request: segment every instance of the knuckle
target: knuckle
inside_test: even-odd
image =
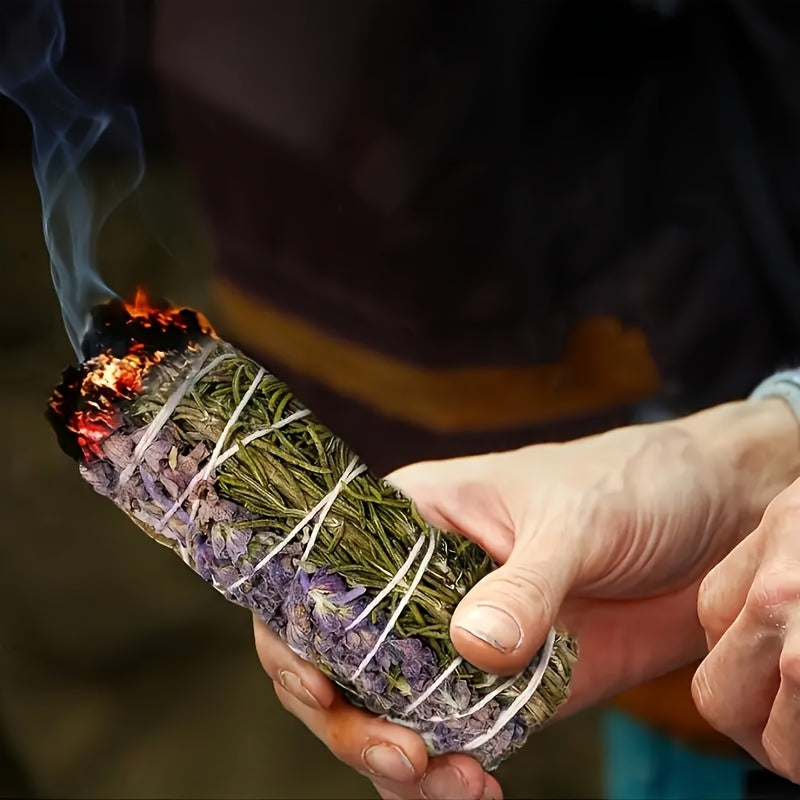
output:
[[[759,624],[766,627],[780,627],[785,607],[791,603],[796,603],[800,597],[800,576],[783,567],[775,569],[764,568],[758,572],[745,601],[745,610],[749,618]]]
[[[691,685],[691,692],[693,700],[698,711],[707,722],[711,723],[711,716],[712,696],[706,673],[705,667],[701,665],[696,671],[693,677]]]
[[[726,732],[732,728],[734,721],[728,708],[729,704],[724,701],[716,690],[708,666],[704,663],[698,668],[693,677],[691,691],[696,708],[703,718],[713,727],[722,732]]]
[[[697,609],[699,620],[704,627],[715,618],[717,612],[715,598],[716,593],[715,588],[716,578],[713,570],[705,576],[698,589]]]
[[[797,529],[800,524],[800,479],[792,487],[776,497],[767,507],[756,533],[762,537],[767,544],[768,550],[774,553],[779,553],[782,560],[787,562],[792,561],[795,567],[800,566],[800,541],[796,534]]]
[[[781,654],[779,660],[779,666],[781,678],[786,685],[792,697],[800,695],[800,651],[784,649]]]
[[[697,608],[698,619],[706,632],[713,638],[718,639],[730,626],[736,618],[735,610],[726,609],[720,602],[719,587],[719,575],[717,570],[711,570],[701,583],[698,591]]]
[[[791,542],[796,540],[794,533],[800,520],[800,483],[790,490],[784,491],[771,501],[764,512],[761,523],[756,531],[759,535],[765,537],[765,541],[775,542],[777,540],[783,540],[788,534]]]

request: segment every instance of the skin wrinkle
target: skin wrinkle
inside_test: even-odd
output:
[[[680,516],[669,507],[665,513],[651,497],[642,498],[644,502],[634,503],[637,517],[631,522],[630,515],[631,497],[641,493],[641,476],[655,468],[664,473],[663,464],[670,465],[674,475],[669,482],[680,484],[686,474],[695,474],[682,465],[700,457],[688,436],[684,431],[667,429],[664,435],[645,438],[628,459],[621,470],[602,475],[584,495],[574,515],[576,526],[607,532],[607,536],[598,537],[597,546],[601,550],[608,537],[618,543],[627,542],[631,545],[620,552],[603,551],[599,558],[596,550],[591,558],[601,579],[580,588],[581,593],[589,596],[613,584],[621,594],[638,593],[637,583],[642,572],[654,561],[664,556],[661,548],[670,547],[677,537],[653,531],[654,522],[660,519],[662,531],[677,530],[679,524],[686,526],[686,506],[693,506],[696,520],[693,524],[701,533],[692,540],[696,547],[687,549],[685,541],[671,546],[681,547],[681,560],[690,565],[706,559],[712,533],[720,523],[714,516],[712,497],[719,496],[719,490],[687,490],[688,497],[681,503]],[[672,590],[685,581],[687,575],[677,563],[672,572],[659,583],[651,583],[653,595]],[[678,458],[673,457],[677,445]]]
[[[698,701],[698,709],[711,725],[742,744],[758,738],[768,719],[773,701],[780,684],[778,662],[783,643],[783,632],[771,624],[765,625],[757,613],[751,615],[746,608],[722,638],[719,645],[707,658],[698,670],[696,678],[703,690]],[[740,700],[735,704],[730,702],[731,694],[735,690]]]
[[[773,740],[766,732],[762,737],[762,744],[775,771],[783,775],[793,782],[800,782],[800,766],[798,766],[798,758],[796,754],[796,746],[789,745],[788,752],[781,739]]]
[[[762,746],[770,761],[775,770],[787,776],[792,768],[792,761],[786,755],[779,736],[774,737],[765,729],[761,739]]]
[[[707,583],[708,575],[701,584],[698,593],[698,617],[706,633],[707,644],[709,651],[715,646],[724,633],[733,623],[740,612],[740,607],[736,605],[732,606],[727,603],[720,603],[719,596],[713,592],[718,586],[718,582]]]
[[[503,586],[507,587],[506,591],[509,599],[514,602],[516,597],[528,597],[532,593],[536,596],[537,606],[541,611],[541,618],[550,621],[554,617],[553,599],[556,594],[555,589],[546,570],[542,570],[535,564],[526,564],[515,562],[504,570],[501,577],[497,577],[493,585],[493,590],[503,592]],[[503,606],[502,602],[497,604]]]
[[[777,568],[762,569],[757,574],[745,603],[745,610],[755,624],[770,631],[774,628],[780,631],[784,628],[788,609],[797,602],[800,586],[800,576],[787,570],[782,565]]]
[[[797,632],[796,624],[800,621],[800,603],[794,602],[789,616],[795,625],[785,637],[783,648],[779,659],[780,683],[770,717],[765,726],[761,739],[763,747],[773,767],[791,780],[797,782],[800,778],[800,749],[793,734],[800,722],[800,636]]]
[[[764,558],[766,539],[758,530],[754,535],[739,543],[725,561],[711,569],[702,582],[698,597],[698,616],[705,629],[710,650],[715,646],[727,629],[733,625],[743,608],[757,571]]]
[[[471,538],[475,541],[498,563],[504,563],[509,557],[514,545],[514,528],[507,507],[502,499],[494,489],[487,497],[486,484],[475,482],[459,486],[455,508],[469,510],[468,517],[458,524],[458,532],[469,532]],[[448,523],[455,522],[448,518],[443,507],[439,507],[436,512]],[[487,518],[492,523],[490,531],[481,532]],[[475,518],[469,518],[473,513]],[[500,535],[499,541],[496,534]],[[501,513],[497,513],[498,508]]]
[[[746,718],[742,713],[741,697],[739,703],[735,704],[731,703],[730,696],[722,697],[725,693],[720,691],[711,682],[710,677],[707,671],[703,671],[700,678],[699,693],[693,695],[699,711],[709,724],[743,747],[747,747],[748,743],[760,738],[760,733],[767,717],[758,719]]]
[[[435,526],[467,536],[478,544],[498,563],[505,563],[514,545],[514,527],[511,516],[505,501],[493,484],[489,483],[483,475],[476,475],[474,480],[461,483],[454,487],[438,486],[436,482],[440,468],[447,465],[446,461],[424,463],[417,466],[431,471],[431,491],[427,492],[421,487],[416,487],[416,504],[424,519]],[[404,470],[400,469],[387,476],[386,480],[404,491]]]
[[[669,512],[668,527],[676,526],[677,506],[691,501],[694,506],[695,527],[699,534],[693,540],[696,544],[694,551],[683,548],[684,557],[692,563],[703,563],[711,554],[713,562],[717,560],[717,553],[727,552],[728,547],[725,542],[716,542],[714,534],[729,527],[730,521],[726,519],[726,505],[717,501],[726,495],[725,489],[720,480],[714,480],[715,472],[693,438],[673,428],[666,428],[667,433],[670,439],[674,433],[682,464],[700,463],[702,467],[693,471],[700,485],[690,489],[682,480],[679,487],[686,496],[673,501]],[[703,478],[707,478],[708,483],[703,484]],[[681,466],[680,471],[685,472]]]

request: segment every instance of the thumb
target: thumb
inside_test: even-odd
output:
[[[564,556],[563,544],[550,547],[538,536],[524,545],[517,543],[506,562],[478,583],[459,604],[452,618],[450,629],[451,639],[461,655],[477,667],[492,674],[511,675],[521,671],[530,664],[556,620],[561,605],[573,579],[574,568]],[[530,551],[535,546],[537,552],[534,560]],[[552,553],[552,559],[542,557]]]
[[[510,516],[501,495],[501,488],[513,478],[514,469],[509,467],[507,454],[491,454],[417,463],[391,473],[386,480],[412,499],[424,519],[435,527],[459,533],[474,541],[496,561],[505,561],[512,549],[514,538]]]
[[[503,496],[503,488],[512,485],[519,471],[512,453],[501,453],[416,464],[393,473],[386,479],[413,498],[425,518],[433,525],[462,533],[480,545],[495,561],[505,563],[477,584],[458,605],[451,622],[450,637],[462,656],[477,667],[494,674],[515,674],[528,666],[546,638],[577,572],[573,549],[566,548],[558,525],[539,524],[533,534],[515,540],[513,523]]]

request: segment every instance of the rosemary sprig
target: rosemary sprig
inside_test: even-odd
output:
[[[448,634],[452,614],[460,599],[495,566],[483,550],[461,535],[434,529],[423,520],[413,503],[393,486],[367,472],[349,472],[358,461],[345,443],[305,410],[286,384],[222,341],[207,358],[212,365],[180,399],[159,435],[163,460],[149,464],[129,486],[120,484],[119,474],[130,468],[112,460],[83,466],[95,488],[113,499],[150,535],[169,546],[230,599],[257,612],[343,688],[350,699],[378,713],[386,713],[418,728],[435,752],[465,747],[491,767],[523,743],[529,731],[542,724],[565,698],[576,653],[572,639],[554,632],[540,658],[512,682],[504,682],[459,659]],[[134,437],[151,425],[174,394],[196,354],[176,352],[149,375],[144,391],[124,408],[127,422],[119,437]],[[189,488],[190,478],[178,465],[199,448],[206,455],[231,451],[221,461],[208,465],[208,480],[171,519],[169,533],[159,528],[172,505],[178,483]],[[194,524],[188,508],[201,509],[214,524]],[[299,559],[314,529],[318,532],[304,562]],[[438,674],[443,678],[438,689],[425,693]],[[249,402],[240,408],[241,399],[252,390]],[[418,706],[407,710],[414,697]]]

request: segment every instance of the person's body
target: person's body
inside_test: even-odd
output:
[[[156,55],[180,139],[204,190],[220,253],[217,298],[229,332],[279,371],[305,401],[379,471],[422,459],[493,451],[598,432],[646,419],[673,416],[744,397],[761,378],[798,353],[800,278],[794,247],[800,227],[795,191],[800,184],[796,28],[779,4],[541,3],[489,9],[480,3],[452,9],[416,4],[291,9],[254,3],[238,7],[174,2],[161,11]],[[781,400],[721,407],[684,424],[614,431],[608,438],[410,471],[398,478],[431,514],[446,507],[451,523],[466,507],[448,505],[447,486],[477,463],[487,492],[512,460],[531,492],[547,468],[525,475],[525,459],[565,459],[564,480],[578,506],[597,494],[601,474],[622,479],[627,458],[645,459],[634,479],[661,487],[648,518],[665,524],[650,546],[683,548],[660,561],[617,564],[613,581],[582,555],[588,530],[555,515],[559,535],[577,536],[570,563],[546,558],[546,539],[538,531],[525,570],[551,587],[547,612],[526,611],[524,646],[501,658],[454,630],[457,643],[477,664],[508,671],[527,657],[563,600],[584,645],[573,704],[587,703],[704,655],[703,628],[693,623],[699,582],[758,523],[767,504],[796,477],[796,422]],[[282,700],[346,761],[365,772],[363,737],[380,725],[382,737],[400,737],[414,769],[412,781],[383,787],[387,793],[413,791],[428,765],[418,739],[341,704],[326,683],[260,633],[260,652],[271,676],[289,663],[333,710],[310,709],[280,689]],[[606,629],[587,624],[600,606],[582,607],[573,595],[620,600],[672,591],[673,595],[625,606],[644,628],[655,618],[674,629],[612,651],[630,660],[596,676],[592,642]],[[730,586],[741,609],[749,585],[735,565],[769,553],[783,564],[780,503],[705,584]],[[715,673],[714,654],[726,658],[718,600],[705,599],[701,617],[715,647],[694,685],[700,709],[756,757],[767,758],[750,730],[737,738],[702,681]],[[492,514],[511,500],[504,495],[457,525],[504,561],[516,536],[531,536],[543,526],[515,520],[501,532]],[[595,513],[637,514],[641,496],[612,481]],[[697,721],[686,725],[693,703],[686,685],[683,709],[668,722],[710,737]],[[517,607],[538,585],[530,579],[501,601]],[[477,794],[484,777],[459,757]],[[726,459],[736,459],[742,445],[741,472],[731,478]],[[589,484],[570,484],[585,463]],[[475,526],[476,518],[497,529],[495,538]],[[634,708],[649,717],[647,697]],[[604,460],[592,474],[594,453]],[[685,472],[664,475],[674,463]]]

